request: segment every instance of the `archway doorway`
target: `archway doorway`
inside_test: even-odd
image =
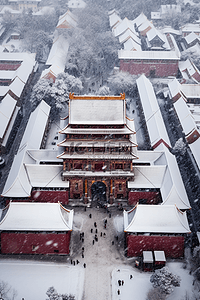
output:
[[[103,206],[105,204],[106,200],[106,186],[103,182],[99,181],[97,181],[93,183],[91,187],[92,201],[98,201],[96,202]]]

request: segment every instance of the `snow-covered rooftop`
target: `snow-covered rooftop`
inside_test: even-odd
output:
[[[137,205],[134,209],[128,212],[124,211],[124,232],[143,233],[190,233],[190,229],[188,224],[186,212],[182,212],[174,205],[165,205],[167,206],[159,205]],[[132,215],[131,220],[130,224],[128,221],[128,216],[130,212]]]
[[[43,100],[31,115],[27,125],[21,142],[16,156],[15,157],[4,188],[2,195],[6,197],[26,197],[30,196],[31,191],[32,187],[30,182],[28,178],[24,163],[28,163],[32,161],[31,157],[26,154],[27,149],[38,149],[40,148],[47,122],[50,110],[50,107]]]
[[[61,165],[55,165],[29,164],[25,164],[26,171],[28,175],[28,178],[30,182],[32,187],[51,188],[69,188],[69,181],[63,181],[61,177],[61,174],[63,170],[63,166]]]
[[[184,38],[187,43],[188,44],[189,44],[196,40],[200,42],[199,37],[193,32],[190,33],[190,34],[185,37]]]
[[[130,38],[134,40],[134,41],[140,45],[141,45],[141,41],[139,37],[133,33],[130,29],[128,29],[124,32],[125,33],[119,36],[119,41],[120,43],[124,43]]]
[[[59,17],[59,20],[57,25],[56,28],[73,28],[77,26],[77,17],[72,13],[71,12],[69,9],[68,11]]]
[[[92,125],[105,124],[109,125],[110,124],[120,125],[126,123],[125,114],[125,99],[117,99],[114,97],[108,97],[111,99],[103,99],[103,97],[100,99],[90,99],[90,95],[84,99],[69,99],[69,124],[88,124]]]
[[[157,143],[162,140],[163,141],[169,146],[171,146],[171,145],[165,126],[160,110],[151,82],[147,79],[145,75],[141,75],[136,81],[141,101],[149,134],[152,147]]]
[[[121,20],[120,24],[119,22],[115,28],[113,28],[113,33],[115,37],[117,37],[125,33],[125,31],[129,29],[130,30],[136,35],[138,35],[135,30],[134,25],[131,21],[126,18],[124,18],[122,22]]]
[[[8,209],[5,216],[0,223],[0,230],[13,231],[11,230],[18,231],[72,231],[73,216],[74,210],[68,210],[61,206],[60,203],[42,203],[10,202]]]
[[[16,106],[17,101],[14,99],[8,94],[2,99],[2,100],[0,103],[0,138],[3,138],[5,133],[6,129],[7,128],[14,110]]]
[[[156,60],[162,59],[171,60],[177,60],[177,62],[180,58],[180,57],[177,52],[178,51],[135,51],[119,50],[118,53],[118,58],[121,59],[141,59],[145,60],[146,59],[151,60],[149,59]]]
[[[134,166],[134,181],[128,181],[128,188],[138,189],[143,188],[161,188],[164,176],[165,176],[166,169],[167,167],[163,165],[157,166],[152,165],[150,166]]]
[[[137,43],[131,38],[129,38],[124,44],[124,50],[133,51],[141,51],[141,45],[140,45]]]

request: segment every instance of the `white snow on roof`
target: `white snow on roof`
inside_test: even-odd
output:
[[[50,110],[50,107],[43,100],[31,115],[27,125],[19,148],[17,154],[14,158],[14,160],[6,182],[2,195],[6,197],[26,197],[30,196],[31,191],[32,187],[28,178],[24,163],[31,163],[32,161],[31,157],[26,153],[27,149],[39,149],[43,138],[44,131],[46,127],[47,122]]]
[[[122,22],[121,18],[120,18],[116,12],[114,11],[110,16],[109,14],[109,18],[110,26],[111,28],[117,25],[117,24]]]
[[[200,42],[200,41],[197,35],[193,32],[190,33],[190,34],[185,37],[184,38],[187,43],[188,44],[189,44],[196,40]]]
[[[160,110],[151,82],[147,79],[145,75],[141,75],[136,81],[141,101],[149,134],[151,143],[153,147],[158,141],[162,140],[167,143],[167,145],[171,146],[171,145],[165,126]]]
[[[0,70],[0,78],[3,79],[8,79],[12,80],[14,77],[16,73],[16,71],[9,71],[5,70],[7,71],[3,70]]]
[[[63,170],[63,166],[61,165],[47,165],[25,164],[25,166],[28,176],[30,182],[32,187],[38,187],[45,188],[43,187],[54,188],[69,188],[69,181],[63,181],[61,177],[61,174]]]
[[[142,12],[139,16],[132,21],[135,25],[136,23],[137,28],[138,27],[146,21],[147,21],[147,18]]]
[[[200,98],[200,84],[181,84],[181,89],[186,97],[189,98]]]
[[[14,110],[16,106],[17,101],[14,99],[8,94],[2,99],[2,100],[0,103],[0,138],[4,138],[3,137],[8,126],[12,115]]]
[[[200,139],[199,137],[196,141],[190,144],[189,145],[190,148],[194,157],[196,162],[199,169],[200,171]]]
[[[56,28],[61,28],[67,26],[69,28],[73,28],[77,26],[77,18],[74,14],[69,11],[71,10],[68,10],[68,11],[59,17],[59,20],[57,25]]]
[[[129,38],[124,44],[124,50],[133,51],[140,51],[142,50],[140,45],[137,43],[131,38]]]
[[[9,86],[9,90],[13,92],[19,99],[23,91],[25,84],[22,80],[17,77],[16,77]]]
[[[141,32],[148,29],[148,28],[152,28],[154,26],[152,22],[147,19],[147,20],[138,27],[138,30]]]
[[[157,148],[163,151],[163,154],[155,161],[155,165],[163,165],[167,166],[167,167],[160,191],[161,191],[162,198],[163,202],[162,205],[172,205],[176,204],[179,209],[190,209],[190,205],[184,185],[182,179],[177,162],[175,156],[171,154],[169,150],[162,144]]]
[[[15,77],[18,77],[25,85],[29,77],[33,70],[35,63],[35,61],[31,62],[30,60],[24,60],[21,65],[15,72]]]
[[[176,30],[170,26],[164,26],[166,27],[162,28],[162,32],[165,34],[168,33],[176,35],[181,35],[181,31],[180,30]]]
[[[123,99],[117,100],[114,99],[110,100],[97,99],[99,100],[87,99],[82,100],[76,99],[70,99],[69,106],[69,123],[72,124],[117,124],[126,124],[125,117],[125,102]]]
[[[53,66],[47,71],[52,71],[52,73],[57,75],[58,74],[63,72],[65,68],[66,59],[68,51],[69,45],[69,43],[67,39],[62,35],[57,36],[56,34],[50,53],[46,62],[46,66],[47,65]],[[45,70],[42,74],[42,78],[43,77],[47,74],[44,73],[48,72]]]
[[[130,29],[128,29],[124,32],[125,33],[119,36],[119,41],[120,43],[124,43],[130,38],[131,38],[137,43],[140,45],[141,45],[141,41],[139,37],[133,33]]]
[[[67,210],[58,203],[41,203],[11,202],[9,205],[8,211],[3,219],[0,223],[0,230],[28,231],[72,231],[73,216],[74,210]]]
[[[176,96],[179,92],[179,95],[181,90],[181,85],[176,78],[175,79],[168,82],[168,85],[170,93],[172,98]]]
[[[196,129],[196,124],[194,119],[186,103],[181,96],[174,104],[174,107],[178,116],[180,122],[182,127],[185,134],[186,135],[188,135],[195,127]]]
[[[155,261],[159,261],[164,262],[166,261],[165,252],[163,251],[154,251],[154,253]]]
[[[153,263],[153,255],[152,251],[143,251],[143,262],[146,263]]]
[[[175,51],[136,51],[118,50],[118,58],[121,59],[141,59],[145,60],[146,59],[151,60],[149,59],[156,60],[164,59],[169,60],[179,60],[180,58],[179,54]]]
[[[9,89],[9,86],[0,86],[0,97],[4,97],[7,93]]]
[[[133,213],[133,217],[130,223],[128,225],[128,214],[131,212],[124,211],[124,232],[131,232],[140,233],[138,232],[147,233],[190,233],[189,225],[187,219],[186,212],[182,213],[175,205],[165,205],[167,206],[159,205],[137,205],[132,213]]]
[[[195,32],[199,33],[200,31],[200,24],[187,24],[183,26],[182,26],[181,30],[183,31],[181,32]]]
[[[130,30],[136,35],[137,35],[136,31],[135,30],[134,25],[131,21],[126,18],[124,18],[123,21],[122,20],[119,24],[118,22],[117,26],[113,29],[113,33],[115,37],[117,37],[125,33],[125,31],[129,29]]]
[[[160,166],[134,166],[134,181],[128,181],[128,188],[133,188],[137,189],[144,188],[161,188],[166,169],[166,166],[162,165]]]
[[[34,64],[36,54],[34,53],[16,52],[11,53],[3,52],[4,53],[0,53],[0,61],[4,60],[9,61],[14,61],[18,62],[16,61],[23,62],[25,60],[27,60],[33,63]]]

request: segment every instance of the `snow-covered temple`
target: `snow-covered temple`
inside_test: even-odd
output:
[[[64,152],[57,157],[63,160],[63,168],[62,177],[64,181],[69,179],[69,199],[84,199],[85,203],[90,199],[99,198],[99,200],[107,200],[111,202],[115,199],[127,199],[127,182],[134,177],[133,160],[137,158],[137,147],[134,121],[126,117],[126,111],[125,107],[126,103],[124,94],[120,96],[76,96],[69,94],[69,124],[59,132],[64,135],[64,140],[58,145],[64,147]]]

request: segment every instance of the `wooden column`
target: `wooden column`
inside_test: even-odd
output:
[[[86,178],[85,181],[85,190],[84,203],[87,204],[88,202],[88,183]]]
[[[110,204],[112,204],[114,199],[113,196],[113,179],[110,179]]]

